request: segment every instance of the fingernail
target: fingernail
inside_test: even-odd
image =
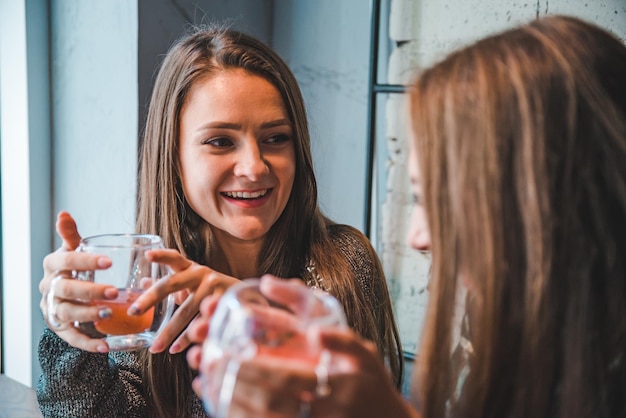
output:
[[[137,315],[140,313],[140,309],[136,304],[132,304],[129,308],[128,310],[128,314],[131,315]]]
[[[109,299],[113,299],[117,298],[118,292],[119,291],[115,288],[108,288],[104,290],[104,294],[105,298]]]
[[[175,354],[179,352],[181,347],[182,346],[178,343],[173,343],[169,350],[170,354]]]
[[[112,264],[111,260],[107,257],[99,257],[97,260],[97,266],[100,268],[107,268],[111,266]]]
[[[106,319],[111,317],[112,315],[112,310],[109,308],[103,308],[98,312],[98,316],[102,319]]]
[[[158,343],[153,343],[150,349],[150,352],[155,353],[161,352],[163,349],[164,348],[162,343],[160,343],[156,342]]]
[[[107,353],[108,351],[108,347],[105,345],[98,345],[97,347],[97,351],[101,353]]]

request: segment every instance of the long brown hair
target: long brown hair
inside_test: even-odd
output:
[[[425,417],[626,417],[626,175],[626,46],[609,32],[575,18],[554,15],[487,38],[454,53],[418,76],[411,93],[411,110],[414,144],[419,160],[432,243],[432,284],[426,324],[419,355],[418,396]],[[452,406],[448,401],[450,388],[463,382],[450,382],[450,351],[453,329],[453,310],[459,277],[465,278],[477,304],[472,307],[472,341],[474,352],[460,400]]]
[[[138,200],[137,228],[140,232],[161,234],[167,247],[178,249],[182,254],[199,263],[210,266],[210,227],[187,204],[182,189],[178,139],[180,111],[190,90],[196,81],[220,71],[238,68],[265,78],[277,88],[281,95],[293,126],[296,166],[293,188],[284,212],[268,232],[258,258],[257,274],[271,273],[280,277],[303,277],[308,265],[314,265],[333,294],[344,304],[350,325],[365,337],[374,340],[388,359],[395,379],[399,384],[402,373],[402,361],[398,333],[389,300],[384,276],[377,257],[372,253],[372,272],[378,276],[371,279],[380,295],[376,311],[372,311],[367,292],[361,289],[348,259],[339,247],[330,230],[332,222],[323,216],[317,204],[317,188],[313,168],[306,112],[300,89],[294,76],[282,59],[271,49],[256,39],[240,32],[220,27],[196,27],[173,45],[164,59],[156,80],[149,108],[141,153]],[[183,355],[152,355],[145,353],[144,377],[151,416],[184,416],[192,395],[190,382],[192,375]],[[371,248],[367,238],[351,227],[343,230],[357,238],[365,249]]]

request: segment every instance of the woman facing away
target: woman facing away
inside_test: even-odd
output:
[[[550,16],[491,36],[453,53],[418,76],[409,95],[413,137],[409,165],[416,202],[409,239],[414,248],[432,251],[432,278],[429,303],[414,378],[415,405],[406,403],[387,379],[376,349],[348,330],[321,333],[323,344],[348,366],[329,376],[331,395],[312,401],[314,417],[526,417],[541,418],[626,417],[626,194],[626,47],[619,39],[599,27],[568,16]],[[455,300],[464,285],[471,296],[471,346],[466,347],[468,362],[458,378],[452,378],[451,347],[457,324],[454,318]],[[256,386],[257,394],[238,401],[257,418],[272,415],[285,393]],[[300,397],[315,390],[315,370],[296,373],[277,363],[272,373],[292,374],[288,380]],[[241,366],[238,384],[243,384],[266,365],[251,361]],[[191,366],[198,367],[201,354],[195,347],[188,355]],[[199,324],[192,329],[193,340],[201,340],[206,330]]]
[[[396,388],[401,382],[403,366],[399,339],[384,275],[379,260],[367,238],[355,228],[333,223],[319,211],[305,108],[301,92],[291,71],[276,53],[256,39],[237,31],[220,28],[207,28],[194,30],[173,45],[164,59],[154,86],[142,145],[138,195],[137,232],[161,235],[168,250],[153,251],[153,260],[167,264],[176,273],[136,301],[133,310],[138,313],[170,292],[177,292],[178,307],[170,323],[148,351],[110,353],[102,340],[90,338],[72,325],[76,321],[95,321],[111,314],[101,307],[84,307],[79,300],[115,298],[117,290],[105,286],[71,279],[71,271],[108,268],[110,260],[91,254],[73,252],[81,239],[70,213],[60,212],[56,225],[63,247],[45,258],[41,306],[48,325],[40,341],[39,352],[42,374],[37,389],[39,404],[45,416],[176,417],[205,416],[202,405],[190,387],[194,373],[187,364],[183,352],[190,343],[186,329],[204,297],[218,298],[226,288],[242,279],[268,273],[282,277],[299,277],[309,286],[321,288],[333,295],[344,305],[350,327],[364,338],[373,341],[385,361]],[[49,322],[46,300],[53,282],[56,318]]]

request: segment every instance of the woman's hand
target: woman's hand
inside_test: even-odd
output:
[[[419,414],[411,408],[394,386],[391,377],[373,343],[362,339],[352,331],[341,328],[307,330],[307,339],[320,341],[321,347],[330,353],[331,361],[326,369],[310,362],[263,355],[241,363],[237,377],[237,381],[230,405],[229,416],[244,417],[298,417],[307,409],[312,417],[327,418],[372,417],[392,416],[398,418],[419,418]],[[261,289],[268,297],[284,305],[292,303],[299,292],[294,292],[293,283],[264,276],[261,280]],[[200,343],[208,336],[209,321],[217,305],[217,300],[207,300],[202,303],[199,319],[190,329],[189,335],[192,341]],[[194,346],[188,351],[187,360],[191,367],[209,374],[210,370],[200,370],[202,355],[201,346]],[[202,396],[200,378],[196,378],[193,384],[194,390],[198,396]],[[218,368],[224,366],[211,365]]]
[[[312,403],[312,417],[342,418],[355,417],[380,417],[387,416],[397,418],[421,418],[420,414],[414,409],[409,404],[395,388],[389,372],[382,361],[374,343],[363,339],[350,330],[330,329],[332,330],[321,330],[319,336],[321,345],[331,353],[333,361],[328,377],[330,392],[328,396],[321,398],[316,398]]]
[[[303,392],[305,398],[310,399],[316,383],[315,376],[308,366],[299,359],[286,359],[281,357],[264,355],[263,357],[244,362],[239,373],[228,416],[237,417],[263,417],[290,416],[297,417],[301,406],[306,404],[301,398]],[[191,368],[201,371],[201,375],[212,376],[215,368],[224,370],[220,360],[210,364],[202,364],[202,345],[208,336],[210,321],[217,308],[219,299],[214,296],[202,300],[199,316],[188,329],[188,336],[192,342],[197,343],[188,350],[187,359]],[[257,305],[253,304],[247,308],[256,308],[255,323],[266,323],[265,328],[276,327],[298,333],[296,317],[286,311],[262,304]],[[261,288],[265,280],[266,289],[278,289],[273,300],[286,306],[295,301],[295,297],[300,296],[302,292],[293,292],[293,286],[284,280],[272,280],[272,285],[263,277]],[[201,398],[203,398],[201,376],[195,378],[192,384],[195,393]],[[302,340],[307,337],[302,333]],[[215,389],[221,389],[221,385]]]
[[[208,337],[210,320],[214,313],[220,297],[214,296],[205,298],[201,303],[199,315],[197,317],[187,329],[187,336],[191,342],[197,344],[189,348],[187,355],[187,360],[190,367],[196,370],[200,369],[202,358],[203,341]],[[200,397],[202,397],[200,377],[196,377],[192,383],[193,391]]]
[[[46,256],[43,261],[44,275],[39,285],[39,289],[42,295],[40,306],[45,320],[49,328],[72,346],[91,352],[108,352],[108,346],[103,340],[90,337],[74,326],[74,322],[90,322],[100,320],[111,315],[110,309],[102,306],[92,306],[88,301],[100,299],[116,299],[118,291],[113,286],[72,279],[72,271],[105,269],[111,266],[111,260],[106,257],[73,251],[78,247],[81,238],[77,230],[76,223],[68,212],[62,211],[57,215],[56,230],[62,241],[62,246],[56,251]],[[49,307],[54,311],[49,313]]]
[[[150,261],[168,265],[173,272],[172,275],[159,281],[144,292],[134,303],[129,310],[129,314],[139,315],[172,293],[176,295],[176,302],[179,306],[169,322],[150,347],[150,352],[155,353],[162,351],[171,344],[169,351],[173,354],[180,352],[187,348],[190,344],[188,324],[195,322],[202,300],[207,297],[218,298],[232,285],[239,282],[239,279],[217,272],[210,268],[191,261],[172,248],[162,250],[151,250],[145,254]]]

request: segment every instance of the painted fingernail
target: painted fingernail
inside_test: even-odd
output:
[[[114,288],[107,288],[104,292],[104,294],[105,298],[110,299],[114,299],[116,298],[118,294],[118,290]]]
[[[140,313],[140,309],[136,304],[132,304],[129,308],[128,310],[128,314],[133,315],[137,315]]]
[[[171,353],[169,354],[175,354],[179,352],[181,347],[182,346],[178,343],[174,343],[170,348],[169,352]]]
[[[107,353],[108,351],[108,347],[105,345],[98,345],[97,347],[97,351],[101,353]]]
[[[112,310],[109,308],[102,308],[98,313],[99,318],[104,319],[110,318],[112,315]]]

